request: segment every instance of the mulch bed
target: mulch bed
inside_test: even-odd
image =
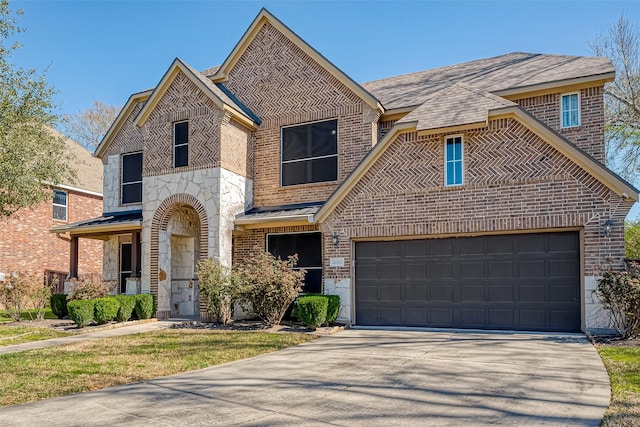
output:
[[[200,329],[226,331],[256,331],[278,333],[292,332],[297,333],[315,333],[317,334],[330,333],[340,329],[342,327],[322,327],[314,331],[306,327],[299,323],[284,321],[281,324],[270,327],[263,322],[255,320],[240,320],[233,321],[225,325],[220,323],[209,322],[191,321],[172,325],[172,328],[183,329]]]
[[[614,346],[619,347],[640,347],[640,337],[630,338],[626,339],[616,336],[589,336],[593,343],[600,345]]]

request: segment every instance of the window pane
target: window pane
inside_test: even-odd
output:
[[[303,287],[302,292],[307,293],[321,293],[322,289],[322,269],[315,269],[313,270],[307,270],[305,277],[305,283]]]
[[[188,143],[188,122],[174,123],[174,145],[184,144]]]
[[[53,219],[66,221],[66,206],[60,206],[54,205],[53,208]]]
[[[322,267],[322,237],[321,233],[299,233],[297,234],[280,234],[268,236],[268,248],[270,253],[285,260],[288,256],[298,253],[299,261],[297,267],[301,268],[310,267]],[[322,276],[322,269],[315,269],[311,270],[307,270],[303,292],[321,292]]]
[[[129,243],[123,243],[121,246],[121,272],[130,272],[132,267],[131,258],[131,253],[132,245]]]
[[[333,181],[337,180],[337,156],[312,160],[310,160],[311,174],[311,178],[310,182],[318,182]]]
[[[175,147],[174,167],[178,167],[187,166],[188,164],[188,145],[183,145],[181,146]]]
[[[142,183],[136,183],[134,184],[126,184],[122,186],[122,203],[138,203],[142,201]]]
[[[310,157],[316,157],[328,155],[337,154],[337,120],[332,120],[330,121],[315,123],[311,125],[311,133],[312,143]]]
[[[459,137],[455,139],[454,148],[454,159],[457,160],[461,160],[462,158],[462,152],[461,154],[462,149],[462,145]]]
[[[284,161],[300,159],[309,157],[307,140],[308,128],[307,126],[298,126],[294,127],[282,128],[282,160]]]
[[[122,179],[123,183],[139,181],[143,180],[142,179],[142,153],[134,153],[136,154],[122,155]]]
[[[307,167],[308,161],[299,161],[297,162],[282,164],[282,186],[301,184],[308,182],[307,177]]]
[[[53,199],[53,203],[59,205],[66,205],[67,203],[67,193],[63,191],[54,190]]]

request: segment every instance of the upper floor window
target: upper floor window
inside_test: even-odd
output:
[[[463,185],[463,147],[462,136],[454,136],[445,138],[445,186],[459,185]]]
[[[337,180],[337,167],[338,163],[337,146],[337,120],[331,120],[281,128],[281,135],[282,139],[281,148],[281,186],[311,183],[333,181]]]
[[[67,196],[68,196],[67,192],[58,190],[53,190],[53,219],[67,221]]]
[[[188,144],[189,140],[188,131],[188,121],[174,123],[173,155],[174,161],[174,167],[188,166]]]
[[[127,154],[122,154],[122,166],[121,189],[121,204],[138,203],[142,202],[142,152]]]
[[[566,94],[561,96],[561,127],[564,128],[579,126],[580,124],[580,101],[578,93],[572,93],[570,94]]]

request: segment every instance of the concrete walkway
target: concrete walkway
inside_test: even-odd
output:
[[[0,416],[3,426],[32,426],[35,420],[46,420],[46,425],[147,426],[170,425],[259,425],[263,426],[300,425],[420,425],[424,426],[505,424],[510,425],[598,425],[609,401],[609,381],[605,370],[593,346],[582,336],[366,330],[347,330],[295,347],[249,359],[179,375],[0,409]]]
[[[4,346],[0,346],[0,354],[8,354],[36,349],[62,345],[78,342],[94,340],[108,337],[128,335],[162,329],[169,328],[172,324],[184,322],[182,320],[173,319],[167,320],[147,322],[130,325],[114,328],[104,328],[95,332],[83,333],[64,337],[38,341],[29,342],[21,344]]]

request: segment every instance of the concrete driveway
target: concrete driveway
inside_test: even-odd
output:
[[[485,424],[530,425],[598,425],[609,401],[609,381],[598,355],[585,338],[579,336],[367,330],[347,330],[340,333],[292,348],[255,358],[184,374],[2,409],[0,415],[3,425],[152,425],[368,425],[481,425]]]

